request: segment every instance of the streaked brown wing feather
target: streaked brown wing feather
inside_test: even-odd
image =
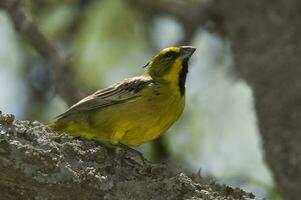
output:
[[[148,79],[139,77],[134,77],[136,78],[127,79],[123,81],[102,90],[97,91],[91,95],[83,99],[69,108],[68,110],[57,117],[57,119],[63,118],[70,115],[85,111],[102,108],[117,104],[123,103],[136,98],[140,96],[140,91],[152,80]]]

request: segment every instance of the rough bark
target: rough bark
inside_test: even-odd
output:
[[[126,152],[122,155],[116,155],[113,150],[106,147],[94,141],[88,140],[74,139],[64,134],[59,135],[51,130],[46,126],[38,122],[20,121],[14,121],[14,117],[10,115],[0,115],[0,199],[12,200],[17,199],[108,199],[112,200],[133,199],[177,200],[182,199],[254,199],[254,196],[241,190],[206,182],[199,176],[194,175],[190,177],[180,170],[164,164],[157,164],[146,161],[142,162],[141,158],[132,152]]]
[[[225,0],[219,2],[218,6],[220,17],[218,18],[223,19],[223,29],[225,34],[231,41],[237,74],[246,80],[253,89],[255,100],[255,106],[257,113],[260,132],[262,136],[265,157],[274,175],[277,189],[285,199],[290,200],[300,199],[301,179],[301,111],[301,28],[300,24],[301,16],[301,2],[298,0],[283,0],[271,1],[265,0],[257,1]]]

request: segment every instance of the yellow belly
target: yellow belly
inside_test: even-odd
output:
[[[143,109],[140,109],[144,111],[133,115],[129,118],[131,121],[127,128],[125,134],[121,139],[120,142],[130,146],[138,146],[144,143],[152,140],[158,137],[168,129],[178,118],[182,112],[183,108],[183,102],[174,99],[174,100],[157,110],[150,107]],[[117,129],[119,129],[119,125]]]
[[[144,99],[140,99],[135,102],[129,103],[126,105],[123,104],[107,110],[107,111],[98,113],[97,119],[103,118],[107,115],[110,116],[110,122],[104,123],[99,123],[95,130],[105,130],[104,132],[111,132],[109,139],[111,143],[115,144],[119,142],[133,147],[138,146],[144,143],[152,140],[158,137],[168,129],[179,117],[183,110],[184,104],[184,100],[179,96],[169,96],[168,98],[158,103],[158,101],[154,99],[148,101]],[[97,137],[102,141],[102,134],[98,132]]]
[[[115,105],[104,108],[83,113],[59,127],[57,126],[56,130],[64,131],[72,135],[95,139],[105,143],[116,144],[120,142],[131,147],[135,147],[158,137],[163,133],[178,119],[182,112],[184,107],[184,98],[179,93],[168,90],[169,94],[164,91],[164,95],[143,95],[135,101]]]

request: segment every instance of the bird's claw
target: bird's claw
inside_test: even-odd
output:
[[[143,157],[142,153],[137,150],[130,147],[122,143],[118,143],[118,145],[116,149],[116,153],[123,154],[125,153],[125,151],[129,152],[135,155],[139,155],[138,156],[142,162],[144,164],[149,163],[149,161]]]

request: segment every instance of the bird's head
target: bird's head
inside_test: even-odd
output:
[[[190,58],[196,49],[196,48],[189,46],[182,46],[180,47],[172,47],[166,48],[160,51],[146,66],[147,68],[146,73],[151,76],[155,80],[160,80],[167,81],[171,83],[178,84],[182,94],[185,89],[185,84],[186,76],[188,72],[188,62]]]

